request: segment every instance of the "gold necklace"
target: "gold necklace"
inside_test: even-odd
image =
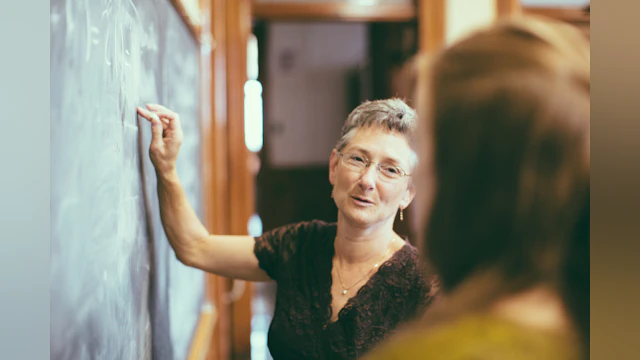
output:
[[[349,287],[345,287],[345,286],[341,277],[339,269],[339,266],[336,267],[336,271],[338,275],[339,280],[342,287],[343,288],[342,295],[345,296],[349,290],[358,284],[363,280],[369,276],[375,269],[379,267],[380,262],[385,259],[389,252],[391,248],[391,246],[394,242],[395,240],[395,236],[390,242],[385,252],[382,257],[378,262],[374,264],[373,268],[366,273],[365,276],[360,279],[355,283]]]

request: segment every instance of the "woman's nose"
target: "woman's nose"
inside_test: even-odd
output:
[[[378,174],[377,173],[377,165],[373,164],[369,166],[365,167],[362,171],[362,173],[360,179],[360,183],[365,189],[373,187],[377,178]]]

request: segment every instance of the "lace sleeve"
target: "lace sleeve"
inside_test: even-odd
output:
[[[301,241],[307,238],[309,233],[318,225],[316,221],[311,222],[302,222],[283,226],[264,233],[260,236],[255,238],[254,252],[259,262],[260,268],[264,270],[271,278],[277,282],[291,259],[296,253],[299,247]]]
[[[410,297],[414,303],[409,308],[414,310],[408,314],[408,319],[414,319],[423,316],[426,310],[439,296],[439,288],[437,278],[429,271],[424,262],[422,262],[416,252],[412,256],[413,269],[408,276],[411,279],[414,296]]]

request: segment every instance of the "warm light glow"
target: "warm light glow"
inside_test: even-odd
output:
[[[250,218],[248,222],[247,228],[249,236],[256,237],[262,235],[263,229],[263,225],[260,216],[257,214],[253,214]]]
[[[250,34],[248,39],[247,48],[247,78],[250,80],[257,80],[259,74],[258,49],[257,37],[253,34]]]
[[[245,144],[248,149],[253,152],[257,152],[261,150],[263,145],[263,111],[262,90],[262,86],[260,82],[256,80],[250,80],[245,83],[244,91],[245,95],[244,103],[245,129]]]
[[[263,112],[262,89],[261,83],[257,80],[258,76],[258,45],[256,35],[250,34],[247,45],[247,77],[249,80],[245,83],[244,90],[245,97],[244,100],[245,136],[245,143],[247,148],[253,152],[257,152],[261,150],[263,145]]]

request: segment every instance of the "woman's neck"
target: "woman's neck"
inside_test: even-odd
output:
[[[392,240],[397,236],[393,230],[393,223],[379,226],[364,228],[357,228],[349,225],[345,222],[339,221],[337,231],[335,242],[335,253],[345,265],[355,265],[370,261],[383,255],[387,250]]]
[[[571,328],[567,314],[561,298],[558,293],[549,286],[540,285],[533,288],[511,295],[499,300],[492,306],[491,311],[500,316],[529,327],[536,328],[541,330],[565,332]]]
[[[451,290],[441,294],[438,300],[428,310],[423,323],[432,326],[450,321],[461,316],[480,313],[491,314],[529,328],[567,334],[572,332],[572,327],[560,295],[551,285],[543,284],[538,284],[514,293],[504,294],[505,282],[499,271],[484,271],[469,276],[469,278]]]

